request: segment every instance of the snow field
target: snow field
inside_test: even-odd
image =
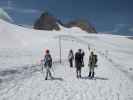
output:
[[[75,28],[71,29],[62,28],[61,32],[53,31],[38,31],[22,28],[18,26],[13,25],[0,20],[0,34],[5,39],[4,43],[1,36],[0,41],[1,45],[0,50],[0,100],[61,100],[133,100],[133,85],[132,87],[133,79],[133,70],[128,70],[133,68],[132,58],[133,60],[133,41],[121,36],[109,35],[104,34],[100,35],[96,34],[87,34],[79,29]],[[70,68],[67,60],[67,56],[69,49],[73,49],[75,53],[79,47],[85,51],[85,66],[82,70],[82,79],[77,79],[76,77],[75,68]],[[56,61],[53,66],[54,71],[51,70],[55,79],[46,81],[44,80],[45,74],[45,70],[42,74],[40,63],[40,59],[42,59],[46,48],[49,48],[53,58],[53,61]],[[96,77],[92,80],[87,77],[89,72],[88,64],[88,60],[90,53],[88,50],[88,45],[98,56],[98,66],[96,69]],[[59,58],[59,37],[61,37],[62,51],[62,64],[58,64]],[[12,37],[12,39],[7,39],[10,34]]]

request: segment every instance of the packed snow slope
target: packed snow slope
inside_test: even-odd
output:
[[[102,34],[89,34],[77,28],[68,29],[60,26],[62,30],[60,31],[42,31],[31,29],[22,28],[22,27],[8,23],[0,19],[0,100],[133,100],[133,61],[132,63],[133,55],[133,41],[123,36]],[[69,49],[73,49],[75,53],[79,47],[85,51],[85,65],[82,69],[82,79],[77,79],[76,77],[75,68],[70,68],[67,59]],[[53,70],[51,70],[54,77],[54,79],[45,81],[44,79],[45,75],[45,70],[42,74],[40,63],[40,60],[43,56],[46,48],[49,48],[53,58]],[[94,51],[98,56],[98,66],[95,71],[96,73],[95,77],[92,81],[87,77],[89,72],[88,63],[88,58],[90,54],[89,47],[91,51]],[[61,40],[61,46],[62,64],[59,64],[59,37]]]

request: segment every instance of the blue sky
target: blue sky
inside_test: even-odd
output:
[[[15,21],[18,24],[25,24],[32,25],[34,22],[40,15],[43,11],[47,10],[60,19],[64,22],[70,21],[71,20],[81,18],[87,19],[89,21],[96,27],[97,31],[102,32],[125,33],[123,34],[128,35],[133,35],[133,5],[133,0],[0,0],[0,7],[4,8],[10,15]]]

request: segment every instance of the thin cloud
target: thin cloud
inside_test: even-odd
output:
[[[22,9],[20,10],[24,13],[39,13],[41,11],[34,9]]]
[[[131,28],[127,29],[131,32],[133,32],[133,27]]]
[[[130,25],[126,24],[116,24],[112,30],[103,32],[104,33],[118,33],[124,28]]]
[[[22,13],[26,13],[30,14],[35,13],[40,13],[42,11],[35,9],[28,9],[20,8],[5,6],[7,7],[2,7],[3,9],[17,12]]]
[[[6,10],[13,11],[21,13],[32,13],[30,14],[35,13],[40,13],[40,11],[36,9],[29,9],[14,7],[16,6],[14,2],[12,0],[8,0],[7,3],[7,5],[2,7],[2,8]]]
[[[110,31],[116,33],[120,31],[120,30],[126,26],[128,25],[126,24],[116,24],[114,30]]]

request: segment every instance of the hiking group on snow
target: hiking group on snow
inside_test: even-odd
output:
[[[84,58],[85,54],[83,50],[82,49],[78,49],[78,51],[74,54],[73,50],[71,49],[69,52],[68,56],[68,60],[70,65],[70,68],[73,68],[73,64],[75,60],[75,65],[74,63],[76,70],[76,76],[77,78],[81,78],[81,75],[82,67],[84,67]],[[46,75],[45,80],[47,80],[49,76],[52,80],[53,79],[52,72],[51,74],[52,64],[52,58],[49,50],[47,49],[46,49],[44,58],[42,59],[44,60],[41,60],[43,66],[42,67],[42,71],[44,67],[46,70]],[[94,78],[95,73],[94,69],[95,69],[96,66],[97,68],[97,62],[98,58],[97,60],[97,55],[93,53],[95,52],[91,51],[89,58],[88,67],[89,67],[89,71],[88,78],[92,78],[90,79]]]

